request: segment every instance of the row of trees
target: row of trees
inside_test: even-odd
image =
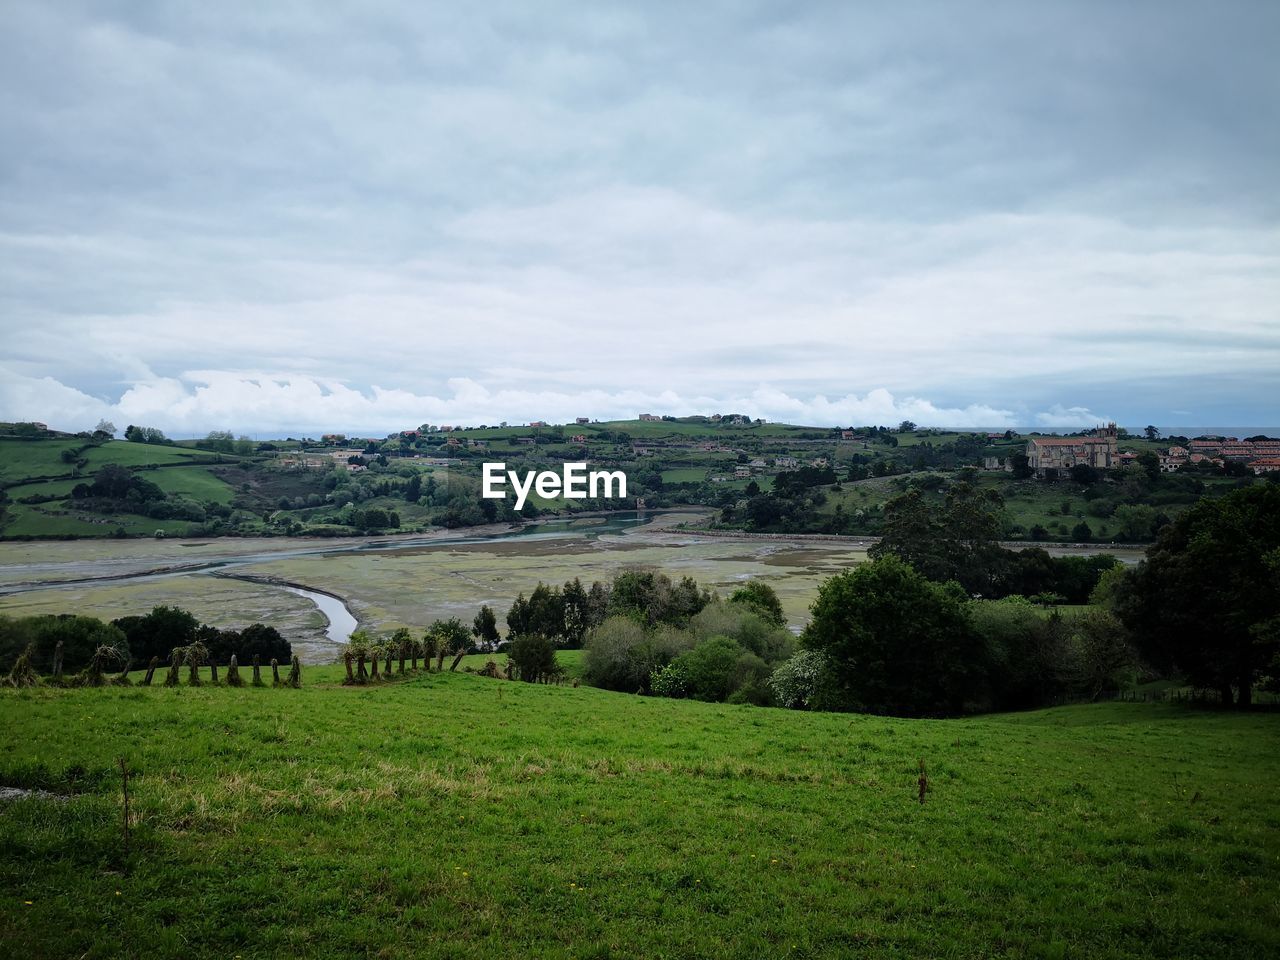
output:
[[[712,594],[687,576],[675,583],[663,573],[650,569],[634,568],[622,571],[610,582],[595,581],[586,589],[577,578],[560,588],[539,583],[527,599],[522,592],[513,603],[506,617],[510,639],[540,635],[561,648],[581,648],[587,633],[611,616],[628,617],[647,626],[662,624],[682,626],[712,601]]]
[[[250,625],[241,630],[221,629],[205,625],[188,612],[175,607],[157,606],[146,615],[122,617],[109,623],[93,617],[73,615],[42,615],[18,618],[0,617],[0,671],[10,671],[23,652],[29,650],[31,660],[40,672],[51,672],[56,651],[61,650],[63,668],[71,673],[90,667],[95,658],[107,657],[121,668],[149,663],[153,657],[166,662],[174,648],[183,648],[199,643],[212,663],[229,663],[232,656],[248,664],[256,654],[264,664],[274,659],[286,664],[292,657],[291,645],[274,627],[260,623]],[[103,650],[113,651],[109,656]]]

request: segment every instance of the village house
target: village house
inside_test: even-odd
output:
[[[1197,453],[1189,456],[1188,450],[1180,446],[1171,446],[1165,453],[1159,454],[1159,463],[1161,472],[1174,472],[1189,462],[1199,462],[1205,458],[1203,454]],[[1200,460],[1191,460],[1192,455]]]
[[[983,464],[983,469],[989,471],[1012,471],[1012,466],[1008,459],[992,456],[984,457]]]
[[[829,466],[829,460],[825,457],[818,457],[811,460],[811,465],[818,468],[825,468]]]
[[[777,468],[782,469],[794,469],[798,467],[798,461],[795,457],[787,456],[775,458],[774,463]]]
[[[529,422],[529,426],[533,428],[542,428],[547,426],[547,423],[545,421],[537,420]]]
[[[735,479],[746,479],[751,477],[751,468],[748,466],[742,465],[744,466],[736,466],[734,473]]]
[[[1055,474],[1068,471],[1074,466],[1084,465],[1099,469],[1107,469],[1113,465],[1118,455],[1117,444],[1117,428],[1114,422],[1099,428],[1091,436],[1075,437],[1036,437],[1028,439],[1026,451],[1029,466],[1038,477],[1046,477],[1051,470]]]
[[[588,424],[590,421],[588,417],[577,417],[576,420],[576,424],[581,425]]]
[[[1266,457],[1255,460],[1250,464],[1251,468],[1256,475],[1260,475],[1275,472],[1280,472],[1280,457]]]
[[[662,417],[646,413],[639,414],[638,419],[643,422],[660,422]]]
[[[753,469],[764,469],[767,467],[767,463],[761,459],[755,459],[749,462],[749,466]]]

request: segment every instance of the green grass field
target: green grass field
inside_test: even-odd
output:
[[[0,814],[0,954],[29,957],[130,956],[231,957],[1265,957],[1280,952],[1279,717],[1196,712],[1163,705],[1099,705],[951,721],[902,721],[855,715],[820,715],[636,697],[580,687],[540,687],[448,673],[366,688],[334,687],[339,668],[308,669],[302,690],[164,687],[0,692],[5,740],[0,783],[75,794],[4,802]],[[132,852],[122,853],[118,756],[132,768]],[[918,761],[930,774],[926,804],[917,802]]]
[[[224,504],[232,502],[235,493],[227,483],[202,467],[194,466],[157,470],[143,474],[146,478],[157,485],[167,494],[183,495],[198,501],[211,501]]]

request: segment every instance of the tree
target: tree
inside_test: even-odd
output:
[[[1029,464],[1029,459],[1024,453],[1012,454],[1009,459],[1012,478],[1018,480],[1030,478],[1033,472]]]
[[[1137,459],[1137,463],[1145,474],[1147,479],[1153,484],[1158,482],[1160,478],[1160,463],[1158,455],[1151,451],[1147,450],[1138,454]]]
[[[422,491],[422,482],[420,474],[415,473],[409,480],[405,487],[404,496],[406,502],[413,503],[417,503],[420,499]]]
[[[744,605],[751,609],[764,620],[779,627],[785,626],[785,619],[780,602],[775,591],[766,583],[761,580],[753,579],[737,589],[730,597],[730,602]]]
[[[104,418],[99,421],[94,430],[94,435],[102,435],[109,438],[114,436],[117,431],[116,426],[110,421]]]
[[[476,615],[473,621],[472,634],[476,639],[478,645],[483,649],[490,650],[494,649],[499,641],[500,637],[496,622],[496,617],[491,607],[484,605]]]
[[[444,620],[437,620],[432,623],[428,631],[434,643],[434,651],[437,656],[454,654],[469,647],[471,637],[471,633],[457,617]]]
[[[1144,561],[1114,593],[1118,615],[1132,633],[1141,652],[1156,665],[1182,672],[1193,685],[1219,690],[1225,704],[1251,705],[1253,687],[1274,668],[1280,649],[1280,509],[1280,486],[1267,484],[1238,489],[1218,499],[1203,499],[1164,528]]]
[[[184,646],[195,640],[200,623],[193,614],[179,608],[164,605],[154,607],[147,615],[122,617],[112,623],[124,632],[133,655],[141,662],[147,662],[154,656],[165,658],[174,647]]]
[[[1079,543],[1086,543],[1091,541],[1093,536],[1092,530],[1088,523],[1083,520],[1072,529],[1072,540]]]
[[[691,632],[671,630],[650,630],[629,616],[612,616],[588,633],[585,644],[584,677],[591,685],[629,693],[647,690],[653,673],[665,666],[678,655],[694,645],[695,639]]]
[[[917,428],[917,424],[909,420],[902,420],[897,429],[897,433],[904,434],[914,432]]]
[[[1147,425],[1144,429],[1144,434],[1147,440],[1154,441],[1160,438],[1161,432],[1158,428],[1153,425]]]
[[[874,558],[893,554],[908,562],[927,578],[940,582],[956,580],[969,592],[987,594],[992,591],[993,574],[1006,558],[997,541],[1003,527],[1001,514],[1002,500],[994,491],[985,491],[969,483],[954,482],[941,505],[929,499],[918,489],[910,490],[886,504],[880,540],[868,553]]]
[[[812,618],[800,640],[806,648],[823,652],[830,658],[833,686],[822,706],[904,716],[958,714],[975,693],[982,673],[982,647],[967,617],[963,592],[954,584],[933,584],[900,558],[889,555],[836,575],[824,582],[812,607]]]
[[[508,650],[508,658],[520,680],[532,683],[555,681],[562,675],[562,669],[557,662],[555,654],[555,645],[549,637],[536,634],[527,634],[514,638]]]

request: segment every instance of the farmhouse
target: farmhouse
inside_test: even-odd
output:
[[[645,422],[657,422],[661,421],[661,417],[659,416],[646,413],[639,414],[639,420]]]
[[[1105,427],[1097,428],[1093,436],[1075,437],[1036,437],[1028,440],[1026,451],[1029,466],[1039,478],[1048,475],[1048,471],[1060,472],[1067,471],[1078,464],[1100,469],[1110,468],[1118,458],[1117,441],[1117,429],[1115,423],[1110,423]]]

